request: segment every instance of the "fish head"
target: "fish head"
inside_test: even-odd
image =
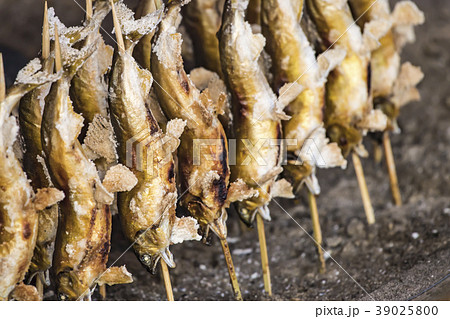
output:
[[[57,281],[56,286],[57,284],[57,296],[59,300],[64,301],[75,301],[81,299],[86,295],[90,293],[90,287],[86,284],[82,282],[77,274],[72,271],[65,271],[58,274]]]
[[[341,149],[343,156],[347,157],[350,152],[361,142],[362,138],[361,132],[360,132],[355,128],[347,124],[336,122],[328,123],[327,128],[327,134],[331,142],[336,142]]]

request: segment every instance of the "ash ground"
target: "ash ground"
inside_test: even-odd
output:
[[[372,300],[405,300],[415,296],[449,273],[450,269],[450,92],[450,0],[416,0],[417,5],[425,12],[427,23],[416,29],[417,43],[406,47],[403,53],[404,60],[421,66],[426,77],[419,86],[423,100],[405,107],[399,120],[403,134],[391,136],[404,205],[399,208],[392,205],[387,173],[384,163],[376,165],[372,158],[364,159],[363,164],[377,220],[374,226],[367,226],[357,182],[351,161],[346,172],[336,169],[320,171],[318,175],[322,188],[318,203],[325,248],[333,258],[327,258],[327,272],[319,275],[316,249],[310,237],[312,230],[306,196],[297,201],[279,200],[271,205],[272,222],[265,224],[273,286],[273,297],[269,298],[264,292],[260,264],[259,247],[256,229],[243,231],[234,212],[229,212],[229,241],[244,300]],[[172,247],[177,267],[170,272],[176,300],[233,300],[230,285],[219,242],[215,240],[210,248],[197,242]],[[165,300],[164,286],[158,274],[152,276],[140,265],[132,252],[128,250],[115,265],[125,264],[136,280],[133,284],[108,287],[108,300]],[[119,220],[115,219],[110,263],[116,260],[128,246],[120,230]],[[448,278],[439,288],[441,296],[450,296],[450,283]],[[7,46],[11,41],[4,32],[0,32],[0,43]],[[33,54],[23,51],[23,43],[11,46],[26,56]],[[436,298],[425,294],[418,298]],[[371,148],[369,139],[366,148]],[[48,299],[54,298],[49,292]],[[16,3],[28,2],[21,0]]]

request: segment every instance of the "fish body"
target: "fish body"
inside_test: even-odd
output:
[[[176,267],[168,246],[190,239],[199,239],[197,232],[198,227],[192,218],[176,218],[176,212],[177,194],[173,153],[179,145],[179,136],[183,131],[185,123],[181,120],[168,121],[165,135],[161,129],[151,110],[147,106],[148,98],[153,81],[150,71],[140,68],[132,56],[134,47],[131,43],[127,50],[119,49],[115,57],[110,80],[110,108],[114,127],[118,142],[119,162],[130,167],[137,179],[137,184],[129,192],[118,193],[118,206],[123,230],[128,240],[132,242],[135,253],[147,269],[153,272],[161,257],[171,267]],[[153,12],[153,28],[146,31],[152,33],[161,19],[162,9]],[[118,4],[119,17],[121,11],[128,10],[123,4]]]
[[[346,50],[346,57],[328,76],[326,87],[326,98],[325,121],[328,135],[332,141],[338,143],[345,156],[362,142],[363,130],[380,130],[384,129],[386,120],[379,115],[373,113],[372,96],[369,71],[370,65],[370,54],[372,47],[377,45],[377,39],[385,34],[388,22],[377,25],[363,34],[353,19],[350,9],[346,0],[341,0],[334,2],[323,0],[306,0],[309,15],[313,21],[324,44],[328,47],[332,45]]]
[[[160,24],[152,56],[152,72],[158,84],[155,89],[163,110],[169,119],[179,118],[186,121],[186,128],[181,138],[181,142],[178,152],[179,170],[181,185],[182,203],[198,221],[203,229],[210,227],[222,239],[226,238],[226,215],[225,208],[227,200],[230,170],[228,164],[228,144],[223,127],[214,111],[216,107],[210,98],[207,90],[200,92],[184,71],[183,62],[181,56],[181,35],[176,31],[178,18],[182,1],[172,1],[169,5],[166,13]]]
[[[31,262],[36,241],[38,224],[38,211],[46,207],[35,203],[46,198],[39,198],[35,193],[20,163],[13,150],[13,146],[19,130],[15,117],[10,115],[13,109],[23,96],[40,85],[56,80],[56,75],[50,75],[45,72],[37,72],[42,68],[39,59],[34,59],[19,73],[15,85],[10,88],[4,101],[0,101],[0,168],[1,172],[0,177],[0,300],[6,300],[17,284],[23,280]],[[54,202],[43,200],[44,205],[53,205]]]
[[[242,220],[250,225],[258,211],[265,219],[270,219],[268,213],[267,206],[271,198],[272,188],[276,178],[282,171],[281,164],[282,154],[280,141],[282,137],[281,118],[285,117],[276,95],[273,92],[258,61],[261,52],[265,43],[264,37],[260,34],[253,34],[250,24],[244,20],[245,1],[226,1],[221,28],[219,32],[219,42],[221,61],[224,76],[234,99],[233,108],[233,118],[234,136],[236,140],[236,165],[232,166],[232,180],[241,179],[250,187],[258,191],[258,195],[237,202],[238,211]],[[257,151],[257,155],[250,153],[252,149]]]
[[[345,56],[345,50],[331,50],[317,60],[314,50],[308,40],[300,24],[303,6],[303,0],[268,0],[262,2],[262,31],[267,40],[266,49],[272,59],[272,70],[274,75],[273,88],[277,92],[287,83],[296,82],[302,86],[303,90],[286,108],[286,113],[290,116],[289,120],[283,122],[283,132],[286,139],[293,140],[287,146],[288,156],[287,175],[293,182],[295,188],[308,178],[307,184],[314,193],[319,192],[311,176],[314,172],[315,165],[326,167],[340,166],[345,165],[345,161],[342,157],[336,143],[328,144],[323,128],[323,115],[325,104],[325,82],[330,70],[340,63]],[[314,142],[314,146],[320,146],[325,148],[318,151],[327,158],[323,158],[324,163],[318,163],[317,159],[305,157],[302,153],[302,146],[309,147],[308,139]]]

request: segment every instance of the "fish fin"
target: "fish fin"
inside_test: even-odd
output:
[[[410,102],[420,100],[420,94],[415,86],[422,81],[424,75],[420,67],[413,66],[411,63],[407,62],[402,64],[398,78],[394,84],[392,101],[397,107],[401,107]]]
[[[99,286],[106,285],[113,286],[111,285],[121,284],[125,284],[132,283],[133,281],[132,274],[128,272],[128,271],[125,266],[121,266],[119,267],[111,267],[106,270],[97,280],[96,282]]]
[[[109,120],[105,118],[99,114],[95,114],[93,121],[89,124],[85,139],[84,140],[84,147],[88,149],[96,154],[100,157],[106,158],[107,163],[112,163],[117,159],[116,146],[115,148],[116,142],[114,136],[113,128]]]
[[[386,129],[388,122],[388,117],[379,109],[374,109],[376,110],[371,110],[370,113],[365,116],[361,121],[357,123],[357,126],[361,129],[373,132],[374,131],[383,131]]]
[[[42,188],[37,190],[34,200],[35,209],[38,210],[42,210],[48,207],[52,206],[58,202],[64,199],[65,196],[63,192],[55,188]]]
[[[324,83],[328,77],[329,73],[339,65],[344,59],[346,57],[347,51],[344,49],[336,47],[336,48],[328,50],[318,56],[317,61],[319,68],[319,83]]]
[[[321,189],[317,178],[315,174],[315,172],[313,172],[313,173],[305,178],[305,184],[310,192],[314,195],[319,195],[321,191]]]
[[[364,52],[368,52],[369,53],[378,48],[380,44],[379,40],[391,29],[392,25],[391,21],[388,19],[376,19],[369,22],[364,25],[363,40],[363,44],[362,48]]]
[[[283,172],[283,168],[278,166],[273,168],[272,169],[261,177],[256,181],[255,181],[258,185],[262,185],[273,179]]]
[[[391,19],[394,26],[405,25],[410,25],[414,26],[423,24],[425,22],[425,18],[424,14],[417,6],[414,2],[410,1],[399,1],[395,6],[393,11],[391,15]]]
[[[291,184],[287,180],[283,178],[278,180],[272,185],[271,190],[271,197],[296,198],[293,192],[293,188]]]
[[[117,15],[121,28],[122,33],[126,39],[130,41],[133,47],[142,37],[154,31],[161,20],[163,15],[164,10],[164,6],[157,10],[138,19],[134,19],[134,12],[125,5],[123,1],[119,1],[115,6],[116,11]]]
[[[27,285],[21,282],[14,289],[11,294],[11,299],[18,301],[40,301],[41,299],[37,290],[35,286],[29,285]]]
[[[301,94],[304,89],[302,85],[301,85],[296,82],[290,82],[292,83],[287,83],[282,86],[279,91],[279,96],[278,101],[277,101],[281,109],[281,110],[288,105],[294,100],[296,99],[299,94]]]
[[[228,217],[227,213],[225,208],[223,206],[221,216],[213,222],[214,223],[209,224],[211,230],[221,239],[226,239],[227,235],[227,230],[226,221]]]
[[[95,185],[94,193],[94,197],[97,202],[101,204],[111,205],[113,203],[114,199],[114,195],[107,190],[99,180],[98,180]],[[94,165],[93,162],[92,165]]]
[[[340,166],[342,168],[346,167],[347,163],[343,156],[340,147],[335,143],[330,143],[329,139],[326,136],[326,129],[322,126],[314,130],[306,140],[301,149],[297,154],[301,160],[301,162],[305,162],[313,167],[328,168]]]
[[[181,218],[176,218],[175,222],[173,226],[171,236],[170,238],[171,244],[178,244],[187,241],[194,240],[198,241],[202,238],[198,233],[199,226],[197,222],[194,218],[190,217],[183,217]]]
[[[111,167],[106,173],[102,183],[106,190],[111,193],[120,192],[130,191],[135,187],[138,182],[138,180],[131,170],[125,166],[121,164],[116,165]]]
[[[173,119],[168,122],[166,126],[166,135],[165,133],[163,144],[164,142],[166,152],[172,153],[176,151],[179,146],[180,142],[180,138],[183,133],[186,126],[187,122],[186,120],[178,119]]]
[[[227,202],[226,206],[229,207],[229,206],[232,202],[241,201],[258,195],[259,194],[258,190],[251,188],[249,188],[245,182],[241,179],[237,179],[235,182],[231,183],[229,189],[228,188]]]

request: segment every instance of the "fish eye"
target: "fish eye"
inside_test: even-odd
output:
[[[145,264],[146,265],[150,264],[151,260],[151,256],[147,254],[145,254],[141,256],[141,262]]]
[[[58,299],[62,301],[64,301],[68,300],[68,296],[67,295],[63,293],[59,293],[58,295]]]

